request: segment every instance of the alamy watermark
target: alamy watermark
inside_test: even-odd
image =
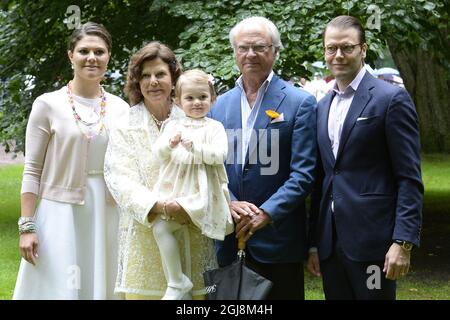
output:
[[[64,24],[66,24],[68,29],[71,30],[78,28],[81,26],[81,11],[79,6],[75,5],[70,5],[69,7],[68,5],[65,15],[70,15],[64,19]]]
[[[279,169],[280,155],[279,142],[280,144],[280,133],[278,129],[257,129],[259,130],[252,129],[247,149],[243,151],[242,144],[244,133],[242,129],[227,129],[226,131],[228,139],[228,155],[226,164],[237,164],[241,165],[245,164],[244,153],[248,155],[248,164],[251,165],[260,164],[261,175],[273,175],[277,174]]]
[[[66,282],[67,288],[70,290],[80,290],[81,288],[81,270],[79,266],[77,265],[70,265],[66,270],[66,272],[68,276]]]
[[[367,11],[368,14],[371,14],[368,19],[366,24],[366,28],[369,29],[377,29],[379,32],[381,29],[381,9],[376,5],[372,4],[368,6]]]
[[[228,144],[228,150],[227,157],[224,159],[222,154],[215,153],[214,151],[200,152],[193,151],[194,157],[181,157],[175,160],[180,164],[202,164],[215,165],[225,163],[227,165],[258,165],[261,175],[274,175],[278,173],[280,161],[280,133],[278,129],[253,129],[249,132],[245,132],[241,129],[226,129]],[[248,146],[244,151],[243,147],[243,141],[245,135],[249,136]]]
[[[377,265],[369,265],[366,270],[366,273],[370,275],[367,279],[366,284],[366,285],[369,290],[380,289],[381,289],[381,268]]]

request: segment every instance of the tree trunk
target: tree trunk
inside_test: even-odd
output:
[[[450,95],[450,76],[444,67],[438,63],[433,51],[425,51],[419,48],[410,50],[398,49],[397,45],[392,41],[388,41],[389,48],[394,61],[400,72],[407,90],[414,100],[419,119],[422,151],[430,153],[435,152],[446,153],[450,153],[450,111],[449,107]]]

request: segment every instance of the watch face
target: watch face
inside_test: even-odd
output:
[[[411,243],[409,243],[405,242],[403,245],[403,247],[407,250],[411,250],[413,246]]]
[[[413,246],[413,244],[409,242],[405,241],[397,240],[395,240],[395,244],[396,243],[402,247],[404,249],[408,251],[412,250]]]

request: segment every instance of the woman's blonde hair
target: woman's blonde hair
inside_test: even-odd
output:
[[[212,104],[216,99],[216,94],[214,86],[211,80],[209,75],[203,71],[198,69],[194,69],[183,72],[179,77],[175,87],[175,100],[178,105],[181,98],[182,90],[182,86],[187,82],[191,83],[200,84],[207,84],[209,87],[211,99]]]

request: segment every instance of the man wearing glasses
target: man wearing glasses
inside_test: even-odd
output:
[[[272,69],[282,45],[277,27],[268,19],[261,17],[251,17],[240,22],[230,32],[230,41],[233,48],[236,62],[241,72],[234,88],[219,97],[209,116],[222,123],[228,132],[229,156],[226,164],[231,198],[231,210],[236,225],[235,232],[217,245],[218,260],[221,266],[228,265],[236,259],[238,237],[247,241],[246,258],[248,266],[275,283],[266,299],[304,299],[303,259],[306,248],[306,218],[304,201],[312,188],[314,168],[316,163],[316,99],[304,90],[296,88],[275,75]]]
[[[327,66],[336,79],[335,88],[318,103],[317,120],[317,137],[319,153],[317,187],[313,197],[313,216],[311,228],[311,247],[307,267],[313,274],[322,275],[325,299],[396,299],[396,280],[406,275],[409,269],[411,249],[419,244],[422,217],[421,217],[423,190],[420,167],[420,148],[418,122],[414,104],[406,91],[373,77],[365,70],[364,65],[367,49],[363,27],[355,17],[339,16],[327,24],[323,37],[324,50]]]

